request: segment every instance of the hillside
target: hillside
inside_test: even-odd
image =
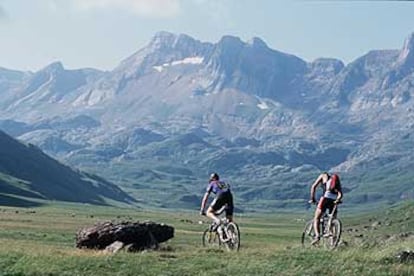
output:
[[[52,200],[98,204],[107,204],[106,199],[122,202],[131,202],[134,200],[113,184],[95,175],[87,174],[73,169],[60,163],[43,153],[40,149],[33,145],[26,145],[8,136],[4,132],[0,131],[0,205],[34,206],[39,205],[38,200]]]
[[[119,184],[138,199],[158,207],[176,207],[195,208],[198,204],[209,172],[216,171],[231,182],[241,207],[248,210],[302,207],[308,196],[309,185],[321,171],[336,171],[341,177],[348,202],[388,204],[414,198],[413,174],[414,118],[414,34],[409,35],[400,49],[373,50],[346,65],[338,59],[321,58],[308,63],[299,57],[270,48],[258,37],[246,42],[234,36],[225,36],[215,43],[203,42],[186,35],[159,32],[144,47],[122,61],[112,70],[105,72],[92,69],[67,70],[60,62],[51,64],[36,72],[17,72],[4,69],[0,70],[0,129],[26,142],[31,143],[63,162],[103,176]]]

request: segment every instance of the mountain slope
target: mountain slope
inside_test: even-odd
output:
[[[25,145],[13,139],[0,131],[0,189],[3,198],[7,194],[39,199],[54,200],[100,204],[105,204],[105,198],[123,202],[131,201],[132,199],[121,190],[112,184],[101,178],[94,175],[86,174],[72,169],[64,165],[49,157],[36,147],[30,144]]]

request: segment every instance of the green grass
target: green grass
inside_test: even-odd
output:
[[[98,207],[90,205],[60,204],[61,203],[31,209],[4,207],[0,207],[0,275],[319,275],[414,275],[414,264],[399,264],[392,258],[399,250],[414,249],[414,238],[393,240],[392,242],[364,243],[355,235],[364,232],[373,241],[398,232],[404,227],[413,229],[413,219],[414,204],[409,204],[383,212],[381,211],[357,215],[344,213],[342,219],[345,226],[343,239],[349,244],[331,252],[321,248],[302,249],[300,245],[300,236],[305,220],[311,216],[311,212],[302,213],[246,214],[235,216],[242,232],[240,252],[206,249],[201,246],[201,234],[209,222],[194,212],[177,211],[173,212],[165,212],[123,208]],[[92,250],[79,250],[74,247],[76,231],[82,227],[104,220],[149,220],[166,223],[175,227],[175,237],[162,246],[162,250],[137,253],[120,252],[114,255]],[[363,227],[392,217],[395,221],[392,225],[368,229]],[[351,228],[358,229],[357,233],[347,231]]]

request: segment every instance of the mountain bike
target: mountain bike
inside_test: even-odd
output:
[[[339,203],[335,205],[330,213],[326,212],[321,216],[320,221],[320,228],[321,238],[320,242],[324,245],[325,248],[329,249],[333,249],[337,247],[339,243],[341,237],[342,229],[342,223],[335,215],[337,208]],[[313,242],[316,237],[313,225],[314,218],[306,223],[302,234],[301,241],[303,247],[310,247],[314,246]]]
[[[234,222],[230,222],[227,218],[223,217],[225,218],[220,218],[220,224],[218,225],[213,221],[208,228],[203,232],[202,239],[202,243],[204,247],[214,248],[214,247],[218,248],[224,245],[228,251],[238,251],[240,246],[240,231],[238,225]],[[222,211],[220,212],[216,212],[216,215],[221,215]]]

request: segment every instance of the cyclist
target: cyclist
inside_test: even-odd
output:
[[[216,212],[222,208],[224,208],[226,212],[226,216],[229,221],[233,221],[233,210],[234,208],[233,203],[233,199],[229,184],[225,182],[220,180],[218,173],[212,173],[210,176],[209,183],[206,190],[201,203],[200,214],[202,215],[206,215],[214,221],[217,227],[220,223],[220,219],[216,216],[215,212]],[[208,199],[211,192],[213,192],[216,196],[208,208],[206,213],[205,211],[205,207]]]
[[[325,213],[328,208],[331,213],[333,210],[334,206],[340,202],[343,196],[339,176],[336,174],[329,175],[326,171],[318,176],[312,185],[311,190],[311,196],[310,203],[316,203],[315,194],[316,189],[320,184],[322,187],[324,192],[318,203],[317,207],[315,211],[314,219],[314,223],[313,225],[315,234],[315,238],[312,244],[318,243],[320,239],[320,234],[319,223],[321,216]],[[334,216],[336,216],[336,210]]]

